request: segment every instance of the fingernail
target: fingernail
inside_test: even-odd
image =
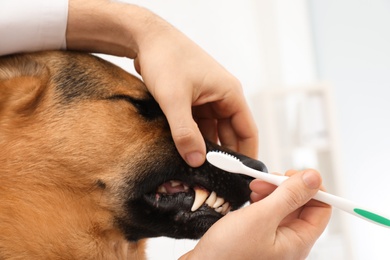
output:
[[[319,174],[311,170],[307,170],[303,175],[303,180],[307,187],[311,189],[318,189],[321,184],[321,178]]]
[[[193,152],[186,155],[185,158],[188,164],[193,167],[197,167],[203,164],[205,160],[205,156],[202,153],[198,152]]]

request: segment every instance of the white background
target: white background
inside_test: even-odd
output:
[[[385,0],[363,1],[343,0],[339,1],[333,0],[323,1],[310,1],[312,14],[313,32],[318,64],[319,77],[333,83],[338,112],[343,174],[343,179],[346,180],[343,194],[349,198],[385,211],[390,212],[390,172],[389,168],[390,150],[390,7],[390,1]],[[389,243],[390,239],[390,230],[365,223],[348,215],[351,246],[354,259],[390,259]]]

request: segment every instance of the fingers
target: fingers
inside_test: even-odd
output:
[[[265,198],[271,194],[277,187],[277,186],[266,182],[259,179],[254,179],[250,184],[250,189],[252,190],[251,197],[251,202],[256,202]],[[298,171],[290,170],[291,173],[288,172],[284,175],[288,176],[291,176]],[[272,174],[278,175],[282,175],[280,174],[275,172],[270,174]]]
[[[298,217],[304,222],[297,222],[291,225],[290,224],[290,228],[295,230],[298,232],[302,227],[302,223],[307,223],[311,225],[316,236],[320,235],[323,231],[328,223],[331,216],[332,208],[331,206],[322,202],[313,199],[306,203],[300,212]],[[287,176],[291,176],[296,172],[292,170],[286,173]],[[319,189],[324,190],[324,186],[320,185]],[[306,170],[314,172],[318,174],[315,170]]]
[[[237,86],[236,87],[232,87],[232,89],[236,88],[236,90],[230,92],[220,101],[218,105],[214,108],[221,117],[218,121],[218,136],[221,142],[221,145],[228,147],[228,148],[246,155],[252,158],[257,158],[258,148],[258,132],[257,127],[250,110],[247,104],[241,88]]]
[[[277,186],[274,185],[266,182],[259,179],[254,179],[250,184],[250,188],[252,191],[250,198],[252,203],[263,199],[270,195],[276,188]]]
[[[252,204],[258,207],[258,210],[266,208],[268,209],[270,225],[279,230],[279,234],[295,234],[299,237],[298,242],[300,241],[307,245],[312,244],[319,237],[326,227],[331,215],[331,206],[315,200],[311,200],[321,186],[321,178],[317,171],[311,170],[307,170],[300,172],[290,170],[285,174],[291,177],[278,188],[273,185],[259,180],[255,180],[249,185],[252,190],[251,199],[254,202],[261,202]]]
[[[209,140],[215,142],[220,141],[221,145],[244,154],[253,158],[257,158],[258,138],[257,128],[252,116],[243,96],[240,96],[241,92],[234,96],[230,95],[226,99],[211,95],[209,99],[195,96],[195,102],[193,93],[192,86],[185,87],[181,85],[177,88],[172,81],[168,90],[166,85],[154,87],[154,95],[156,99],[167,118],[171,129],[173,139],[180,154],[188,164],[194,167],[200,166],[205,160],[205,144],[202,135]]]
[[[290,170],[287,174],[292,176],[279,187],[267,183],[260,180],[255,180],[251,183],[250,187],[256,196],[262,196],[266,198],[229,214],[214,224],[201,239],[191,254],[200,259],[205,257],[223,259],[305,259],[310,249],[326,227],[330,215],[329,206],[319,205],[308,205],[313,202],[307,203],[318,190],[321,184],[321,178],[315,170],[307,170],[300,172]],[[239,243],[244,239],[246,243]]]
[[[243,100],[240,106],[240,111],[232,115],[231,122],[232,128],[236,134],[238,140],[238,144],[237,151],[248,156],[252,158],[257,158],[258,154],[258,147],[259,143],[257,127],[248,106],[245,102],[245,100]]]
[[[140,64],[139,59],[140,58],[136,57],[133,62],[134,66],[135,69],[138,74],[142,75],[141,72],[141,68]]]
[[[296,173],[283,183],[272,193],[262,202],[269,204],[269,206],[275,208],[271,211],[273,212],[275,224],[278,224],[288,215],[304,205],[314,196],[320,187],[322,181],[319,173],[313,170],[308,170]]]
[[[211,141],[220,141],[221,145],[230,149],[241,153],[253,158],[257,158],[258,148],[258,134],[257,127],[253,118],[250,110],[246,103],[243,95],[241,91],[230,91],[232,92],[222,98],[217,96],[212,96],[207,100],[203,100],[204,104],[194,107],[194,115],[204,136]]]
[[[256,125],[252,123],[252,118],[243,114],[239,114],[231,117],[232,118],[218,120],[218,136],[222,146],[226,147],[232,150],[246,155],[252,158],[257,158],[258,148],[258,137]]]
[[[201,132],[204,137],[205,138],[210,141],[216,143],[219,141],[217,129],[217,120],[213,118],[207,119],[195,119]]]
[[[166,21],[159,20],[155,22],[161,26],[151,25],[154,33],[148,33],[149,37],[136,38],[141,41],[138,55],[134,63],[136,69],[141,75],[148,89],[159,104],[167,118],[171,129],[173,139],[180,154],[188,164],[194,167],[199,166],[205,161],[206,150],[203,135],[215,142],[219,140],[222,145],[251,157],[257,158],[258,135],[256,126],[244,97],[240,82],[198,46],[184,35],[172,27],[166,25]],[[150,32],[149,26],[146,31]]]
[[[179,90],[174,94],[171,92],[164,94],[164,93],[156,97],[157,101],[167,118],[171,131],[172,137],[178,151],[184,160],[192,167],[198,167],[204,163],[206,150],[204,139],[199,129],[192,116],[192,102],[191,97],[187,97],[187,93],[183,93]],[[169,97],[165,95],[168,93]]]

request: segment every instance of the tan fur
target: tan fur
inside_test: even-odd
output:
[[[61,110],[57,105],[57,99],[53,83],[49,78],[62,68],[49,65],[60,56],[56,54],[40,54],[29,57],[23,57],[15,61],[0,61],[0,244],[0,259],[144,259],[144,241],[131,243],[126,241],[113,222],[112,213],[118,211],[118,206],[121,202],[114,196],[105,196],[105,190],[98,188],[95,182],[96,177],[106,181],[114,191],[123,177],[114,171],[123,165],[123,158],[132,156],[139,143],[151,138],[146,132],[142,122],[135,124],[129,119],[135,112],[120,102],[114,104],[105,100],[75,102],[71,109]],[[101,67],[95,67],[96,74],[105,73],[105,79],[113,92],[142,96],[146,91],[143,85],[136,79],[127,75],[122,75],[135,88],[129,88],[111,78],[107,78],[110,73],[103,72]],[[129,140],[129,133],[133,131],[141,133],[138,139]],[[26,63],[21,69],[17,64]],[[114,70],[110,74],[122,73]],[[121,155],[115,151],[126,151]],[[72,129],[68,128],[72,121]]]

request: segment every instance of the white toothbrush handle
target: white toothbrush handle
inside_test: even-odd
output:
[[[317,200],[333,206],[343,210],[349,213],[356,215],[354,211],[355,208],[359,208],[357,205],[352,202],[348,200],[331,194],[320,190],[317,193],[313,198]]]
[[[331,205],[351,214],[366,220],[377,224],[386,227],[390,227],[390,217],[387,217],[383,214],[374,213],[373,211],[365,209],[350,201],[346,199],[327,193],[323,191],[318,191],[316,195],[313,197],[314,199],[325,203]],[[252,177],[261,179],[265,181],[278,186],[290,177],[277,175],[261,172],[245,166],[245,174],[246,174]]]
[[[362,207],[351,201],[334,195],[323,191],[318,191],[316,195],[313,198],[317,200],[333,206],[338,208],[344,211],[363,219],[385,227],[390,227],[390,217],[382,213],[378,213],[377,211],[368,210],[366,207]]]
[[[276,185],[276,186],[280,186],[282,182],[283,182],[289,178],[288,176],[281,175],[277,175],[263,172],[253,169],[242,164],[244,172],[245,173],[241,173],[252,177],[255,178],[260,179],[269,183]]]

